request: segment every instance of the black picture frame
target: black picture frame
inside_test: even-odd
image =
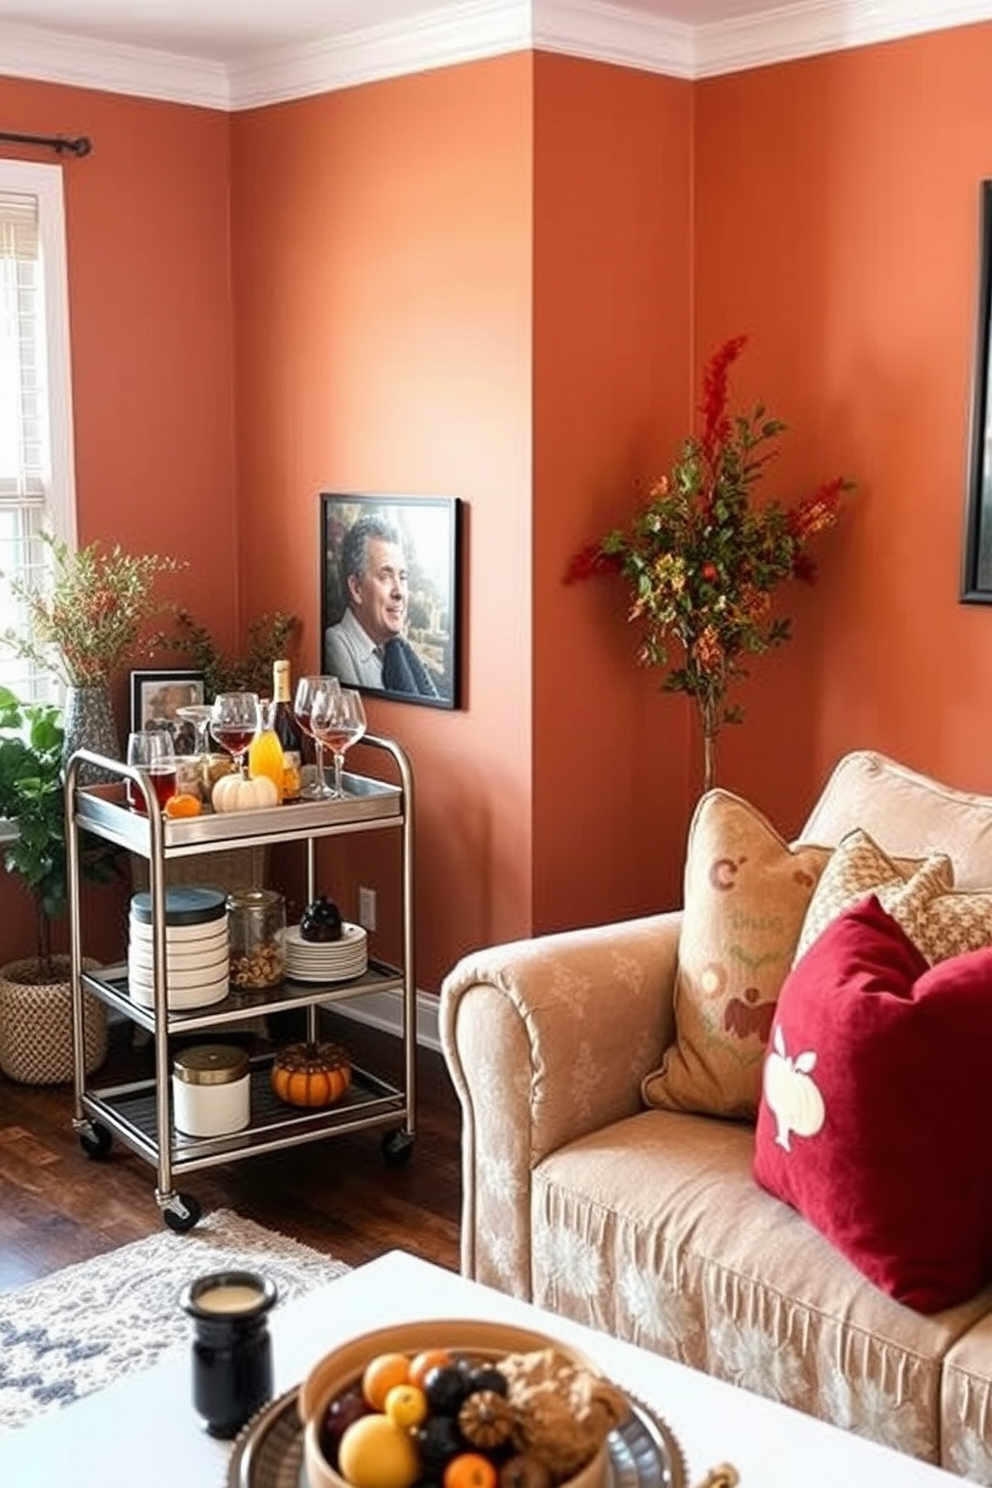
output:
[[[987,179],[980,184],[979,266],[977,308],[977,329],[973,372],[965,526],[964,555],[961,600],[965,603],[992,604],[992,387],[990,383],[990,362],[992,356],[992,180]]]
[[[322,492],[320,496],[321,630],[321,669],[363,693],[448,710],[461,706],[461,544],[462,504],[459,498]],[[365,535],[382,543],[383,575],[386,583],[394,555],[391,533],[407,576],[405,611],[401,627],[391,638],[401,643],[395,646],[381,639],[377,654],[371,654],[375,638],[356,628],[361,607],[376,603],[375,598],[357,598],[343,633],[337,630],[349,607],[349,590],[343,561],[348,533],[360,522],[373,529]],[[362,652],[361,673],[354,670],[358,653]],[[382,674],[382,684],[373,680],[372,673]]]
[[[179,718],[176,711],[178,707],[193,704],[203,704],[205,700],[205,677],[203,671],[184,669],[166,670],[134,670],[130,672],[131,694],[131,731],[162,728],[172,734],[177,756],[196,753],[196,729],[192,722]]]

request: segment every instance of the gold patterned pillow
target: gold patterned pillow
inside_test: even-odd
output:
[[[929,915],[929,906],[940,897],[947,896],[953,887],[953,867],[949,856],[940,852],[919,860],[890,858],[868,833],[859,828],[845,834],[822,873],[814,893],[796,946],[795,961],[799,960],[822,931],[842,913],[872,893],[931,961],[942,957],[929,955],[925,944],[918,938]],[[935,944],[949,941],[949,928],[955,917],[950,910],[934,925]]]
[[[862,828],[845,835],[826,868],[814,893],[797,949],[797,960],[827,924],[852,904],[873,892],[931,964],[992,945],[992,891],[953,889],[953,866],[946,854],[935,854],[924,860],[891,859]]]
[[[828,848],[809,845],[790,847],[760,812],[730,793],[719,789],[705,793],[697,806],[689,832],[675,997],[676,1041],[665,1051],[660,1068],[643,1079],[642,1094],[647,1105],[737,1118],[754,1117],[758,1108],[763,1061],[779,990],[792,964],[796,943],[816,884],[831,854]]]

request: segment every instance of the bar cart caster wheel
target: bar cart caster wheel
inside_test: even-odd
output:
[[[79,1139],[82,1150],[92,1161],[101,1160],[109,1154],[112,1146],[112,1132],[100,1122],[94,1121],[80,1128],[79,1133]]]
[[[177,1193],[162,1211],[163,1223],[170,1229],[178,1233],[184,1233],[194,1228],[202,1216],[202,1206],[192,1195]]]
[[[405,1165],[410,1159],[413,1149],[414,1139],[411,1134],[402,1129],[397,1129],[386,1134],[382,1141],[382,1153],[385,1163],[391,1167],[397,1167]]]

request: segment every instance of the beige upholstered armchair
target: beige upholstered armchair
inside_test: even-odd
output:
[[[680,911],[481,949],[464,957],[444,980],[440,1011],[441,1041],[462,1108],[463,1178],[462,1270],[471,1277],[991,1484],[992,1419],[992,1288],[946,1311],[924,1317],[876,1289],[796,1211],[760,1188],[753,1177],[754,1121],[730,1106],[721,1116],[647,1105],[645,1091],[677,1039],[675,987],[689,952]],[[817,849],[802,867],[812,881],[855,827],[869,833],[898,861],[946,853],[958,888],[992,890],[992,800],[951,789],[872,752],[857,752],[840,760],[799,838]],[[799,848],[777,840],[780,855]]]

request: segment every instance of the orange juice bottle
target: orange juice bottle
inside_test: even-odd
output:
[[[280,803],[284,795],[285,764],[283,748],[273,726],[273,700],[262,699],[260,705],[260,725],[249,747],[248,756],[248,777],[266,776],[272,780],[278,791]]]

